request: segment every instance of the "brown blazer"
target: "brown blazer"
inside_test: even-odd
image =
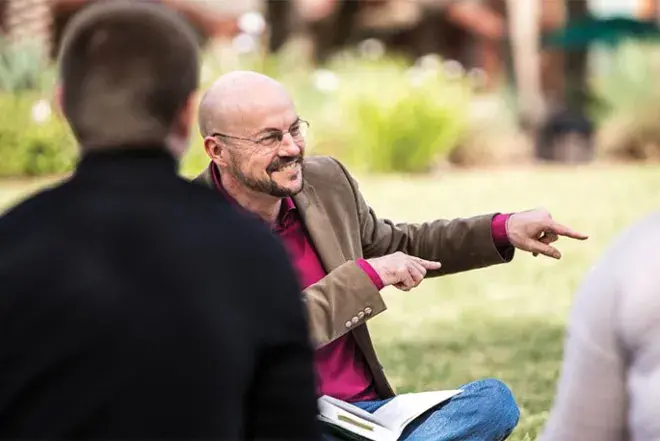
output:
[[[328,275],[302,292],[309,311],[312,340],[318,348],[351,331],[364,355],[375,380],[376,390],[381,397],[386,398],[394,394],[378,359],[365,322],[386,310],[386,306],[380,293],[369,278],[356,263],[357,259],[382,256],[399,251],[426,259],[442,262],[441,270],[429,272],[426,277],[434,277],[509,262],[513,258],[514,248],[509,248],[503,257],[496,248],[492,238],[491,223],[494,214],[451,220],[437,220],[420,224],[396,224],[388,220],[379,218],[363,198],[355,181],[341,163],[331,157],[313,156],[304,161],[304,190],[293,199]],[[206,185],[214,186],[208,167],[195,181]]]

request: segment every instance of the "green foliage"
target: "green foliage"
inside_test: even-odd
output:
[[[209,159],[204,150],[202,138],[198,134],[194,134],[188,152],[183,159],[180,168],[180,174],[185,177],[192,178],[196,176],[204,170],[209,165]]]
[[[322,119],[324,124],[317,133],[316,145],[319,151],[333,153],[341,159],[355,167],[374,172],[393,172],[416,173],[429,171],[438,160],[446,157],[457,144],[465,130],[470,93],[469,86],[460,79],[450,79],[443,74],[439,62],[409,68],[405,61],[395,58],[385,58],[373,61],[350,56],[343,56],[329,65],[329,72],[323,72],[327,83],[337,82],[337,88],[328,94],[333,112]],[[316,81],[324,82],[323,76]]]
[[[51,69],[39,46],[29,42],[11,45],[5,40],[0,40],[0,116],[0,176],[28,176],[66,172],[70,169],[74,155],[74,144],[65,122],[50,114],[50,105],[45,101],[41,101],[41,121],[37,121],[33,115],[33,108],[50,89],[54,83]]]
[[[657,123],[657,116],[660,111],[660,88],[656,80],[660,75],[660,46],[646,43],[629,43],[622,46],[611,54],[604,72],[599,74],[593,79],[592,86],[597,103],[591,108],[591,113],[600,124],[599,147],[601,156],[630,160],[660,159],[660,128]]]
[[[33,120],[32,111],[34,105],[39,100],[39,95],[32,93],[15,94],[0,94],[0,152],[0,177],[15,176],[29,176],[60,173],[70,171],[75,154],[75,144],[71,136],[66,123],[55,116],[51,116],[47,121],[40,123]]]
[[[309,121],[311,128],[307,142],[309,154],[330,154],[355,168],[369,171],[417,173],[429,171],[438,160],[446,158],[458,144],[466,129],[468,107],[470,99],[470,88],[465,80],[450,78],[443,73],[440,59],[429,58],[410,68],[410,61],[390,56],[374,60],[346,53],[340,54],[324,68],[316,70],[302,64],[288,52],[280,55],[266,58],[256,55],[241,58],[241,68],[258,71],[275,78],[284,84],[291,94],[301,117]],[[207,162],[200,142],[195,141],[184,163],[184,175]],[[207,83],[228,70],[227,66],[210,60],[205,63]]]
[[[10,44],[4,39],[0,38],[0,92],[5,92],[18,93],[26,91],[46,91],[54,82],[53,70],[48,64],[41,47],[33,42],[27,41],[20,43]]]
[[[616,50],[603,55],[603,70],[593,77],[592,86],[598,102],[591,108],[591,114],[600,121],[615,114],[633,112],[640,112],[640,108],[656,103],[660,97],[660,89],[657,85],[657,79],[660,72],[660,46],[651,44],[637,43],[629,43],[623,45]]]
[[[222,73],[238,68],[259,71],[277,79],[290,91],[300,115],[311,123],[308,145],[308,153],[330,154],[358,169],[379,172],[396,172],[417,173],[429,171],[438,160],[446,158],[466,133],[470,88],[463,79],[450,78],[444,74],[440,60],[428,58],[412,68],[407,60],[389,56],[375,60],[343,53],[328,64],[327,68],[315,70],[300,62],[296,54],[286,52],[277,56],[265,57],[255,54],[221,62],[208,56],[203,65],[203,90]],[[34,48],[21,52],[18,48],[0,45],[0,91],[6,92],[0,98],[4,114],[8,115],[0,124],[1,153],[0,176],[65,172],[71,161],[71,139],[63,121],[53,120],[41,126],[31,120],[31,107],[52,83],[52,77]],[[182,164],[182,174],[189,176],[197,173],[209,163],[199,135],[194,133],[191,147]]]
[[[530,139],[520,131],[515,112],[515,106],[511,105],[504,91],[500,91],[487,94],[482,94],[472,100],[470,116],[465,132],[456,148],[452,150],[448,159],[450,164],[463,167],[506,165],[531,161],[533,157],[533,146]]]

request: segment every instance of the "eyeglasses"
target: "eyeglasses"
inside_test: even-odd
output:
[[[210,136],[246,141],[268,147],[279,145],[283,140],[284,137],[288,132],[295,141],[303,141],[306,135],[310,124],[306,121],[299,118],[295,123],[293,123],[287,131],[271,130],[258,139],[245,138],[219,133],[214,133]]]

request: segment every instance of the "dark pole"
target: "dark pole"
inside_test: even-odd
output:
[[[587,46],[566,51],[565,64],[566,86],[565,96],[566,104],[569,109],[582,114],[586,111],[587,97],[588,51]],[[585,0],[565,0],[566,9],[568,22],[585,17],[588,13],[588,2]]]

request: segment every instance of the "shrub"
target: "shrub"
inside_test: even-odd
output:
[[[322,119],[323,125],[316,132],[315,151],[334,154],[344,161],[356,167],[375,172],[425,172],[430,170],[439,159],[446,158],[457,144],[465,127],[470,92],[463,80],[446,77],[438,60],[428,59],[420,65],[409,68],[405,60],[394,58],[385,58],[374,61],[345,55],[329,65],[329,71],[324,73],[331,83],[332,75],[336,75],[336,88],[330,97],[332,112],[326,112]]]
[[[180,175],[190,178],[194,178],[206,168],[209,163],[209,159],[204,150],[203,141],[198,133],[194,133],[191,138],[191,144],[187,153],[183,159],[181,164],[180,171]]]
[[[629,43],[623,45],[610,55],[606,71],[594,77],[592,86],[597,102],[590,111],[600,125],[597,139],[598,153],[600,157],[626,160],[660,160],[660,131],[657,124],[657,116],[660,109],[660,89],[656,80],[660,75],[660,49],[657,45],[641,43]]]
[[[445,75],[441,60],[428,57],[411,67],[409,61],[395,57],[388,57],[372,60],[349,53],[340,54],[324,68],[315,71],[300,63],[294,55],[285,52],[265,59],[258,54],[244,57],[240,60],[240,68],[258,71],[275,78],[283,83],[292,96],[299,114],[312,124],[307,143],[309,154],[329,154],[356,168],[378,172],[427,172],[440,160],[446,158],[457,145],[466,128],[470,89],[466,81]],[[184,160],[182,171],[184,175],[196,174],[208,164],[199,135],[195,135],[190,151]],[[227,66],[208,57],[204,66],[205,87],[219,75],[237,66]]]
[[[43,92],[51,88],[54,82],[54,72],[51,66],[48,65],[47,58],[43,52],[41,46],[28,40],[21,43],[9,44],[5,39],[0,37],[0,91],[10,93],[19,93],[27,91],[36,91]]]
[[[509,165],[513,163],[530,163],[533,158],[533,146],[530,139],[519,129],[514,108],[509,101],[505,89],[476,97],[471,102],[467,127],[457,146],[450,154],[448,160],[451,164],[464,167],[502,165]]]
[[[329,154],[357,168],[380,172],[425,172],[432,168],[437,161],[447,157],[457,144],[465,129],[470,93],[467,82],[444,74],[442,61],[428,56],[413,67],[408,60],[392,56],[375,59],[354,55],[350,52],[340,53],[323,68],[315,70],[300,62],[298,54],[285,52],[264,59],[258,54],[241,57],[240,68],[258,71],[281,81],[291,94],[300,115],[312,124],[307,144],[309,154]],[[184,163],[184,173],[205,165],[207,161],[200,142],[195,141]],[[209,58],[205,64],[206,77],[213,78],[236,66],[226,66]]]
[[[0,177],[17,176],[32,176],[46,174],[64,173],[71,169],[76,152],[74,142],[66,123],[57,117],[51,117],[47,120],[40,123],[33,119],[33,107],[38,101],[39,95],[32,93],[22,93],[20,94],[0,94],[0,164]]]
[[[47,102],[39,99],[53,86],[53,73],[38,45],[27,42],[9,45],[4,39],[0,41],[0,177],[15,176],[30,176],[43,174],[60,173],[70,170],[75,153],[73,140],[64,121],[50,115],[50,106]]]

